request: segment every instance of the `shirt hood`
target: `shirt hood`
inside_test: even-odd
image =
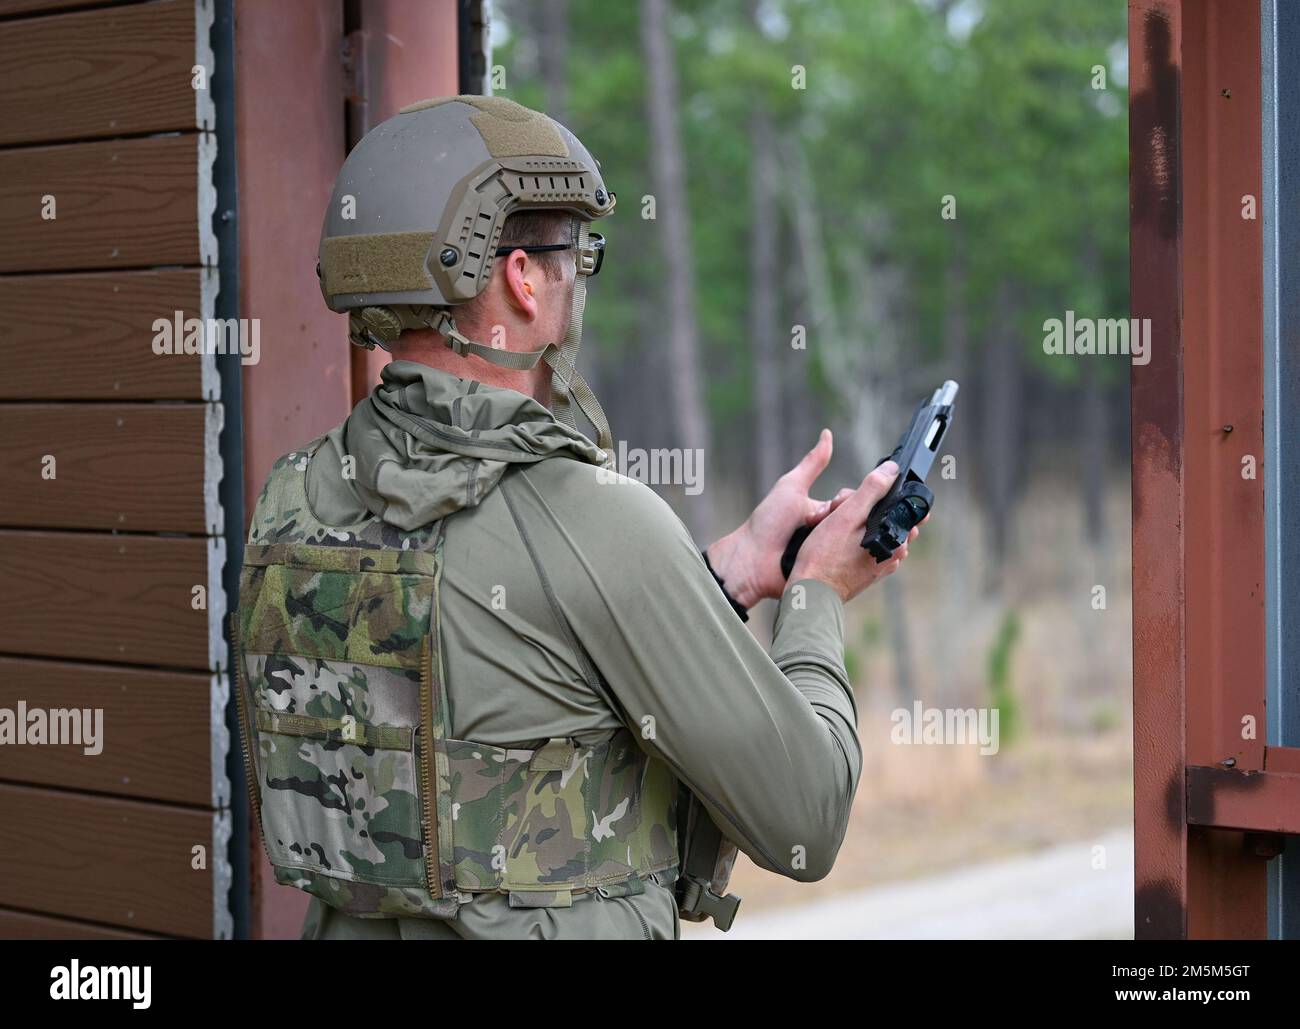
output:
[[[606,466],[606,453],[576,429],[562,423],[538,401],[514,390],[490,386],[411,361],[394,361],[383,368],[380,382],[341,425],[330,430],[307,470],[307,496],[316,516],[333,525],[351,524],[372,514],[408,532],[462,509],[476,506],[498,483],[508,467],[560,457]]]

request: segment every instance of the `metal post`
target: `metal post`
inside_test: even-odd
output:
[[[1132,372],[1136,930],[1138,937],[1263,937],[1267,931],[1267,849],[1249,833],[1285,831],[1284,801],[1296,787],[1296,778],[1280,766],[1276,777],[1265,773],[1265,581],[1262,236],[1256,210],[1261,192],[1259,0],[1133,0],[1130,5],[1131,301],[1135,318],[1152,320],[1151,361]]]

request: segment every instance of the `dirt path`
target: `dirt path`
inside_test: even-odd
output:
[[[743,907],[732,932],[725,934],[691,925],[684,929],[683,939],[1012,939],[1131,938],[1133,933],[1133,840],[1131,830],[1123,827],[1093,838],[905,883],[849,892],[808,904],[755,913],[747,918]],[[1104,848],[1105,868],[1098,868],[1098,847]]]

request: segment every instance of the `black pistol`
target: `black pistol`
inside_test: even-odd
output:
[[[910,530],[927,516],[933,506],[933,494],[924,481],[951,422],[958,384],[948,379],[929,399],[922,401],[894,451],[881,461],[892,460],[899,466],[899,474],[889,491],[870,511],[861,545],[880,563],[886,561],[908,538]],[[792,536],[781,560],[782,574],[788,579],[800,547],[813,528],[802,525]]]

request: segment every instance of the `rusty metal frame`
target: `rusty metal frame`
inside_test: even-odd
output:
[[[312,0],[291,4],[235,0],[235,95],[239,197],[239,313],[260,320],[260,363],[243,368],[242,411],[245,518],[249,517],[274,459],[325,431],[349,411],[350,379],[346,325],[321,304],[314,268],[322,209],[343,156],[342,70],[339,55],[342,10],[338,0]],[[247,846],[251,873],[249,934],[257,939],[297,937],[309,897],[299,891],[278,886],[254,826]],[[266,103],[266,97],[293,98],[292,103]]]
[[[458,94],[458,55],[461,31],[470,8],[482,5],[453,0],[349,0],[344,9],[344,25],[353,80],[349,94],[348,148],[354,145],[366,131],[410,103],[433,96]],[[381,349],[365,350],[354,347],[351,354],[351,403],[356,404],[367,396],[391,357]]]
[[[340,422],[378,376],[380,364],[348,344],[346,319],[329,311],[322,301],[314,270],[322,214],[345,154],[344,0],[302,0],[296,3],[234,0],[236,148],[239,189],[239,315],[261,320],[261,363],[242,369],[242,446],[245,517],[249,516],[273,460]],[[456,91],[456,0],[371,0],[355,5],[354,46],[364,47],[363,78],[351,86],[365,91],[360,109],[378,121],[412,100]],[[309,897],[299,890],[278,886],[254,832],[245,849],[252,870],[247,932],[254,937],[297,937]],[[267,103],[266,97],[291,98],[291,102]]]
[[[1132,370],[1134,654],[1135,925],[1138,938],[1259,938],[1269,934],[1267,859],[1276,849],[1255,834],[1300,833],[1300,750],[1266,747],[1266,651],[1263,332],[1261,33],[1259,0],[1130,0],[1131,305],[1134,318],[1151,319],[1151,361]],[[1255,217],[1244,216],[1253,197]]]
[[[1268,770],[1244,773],[1225,769],[1192,766],[1187,769],[1188,822],[1195,825],[1282,834],[1300,833],[1300,772]],[[1300,753],[1296,748],[1288,748],[1293,754]]]

